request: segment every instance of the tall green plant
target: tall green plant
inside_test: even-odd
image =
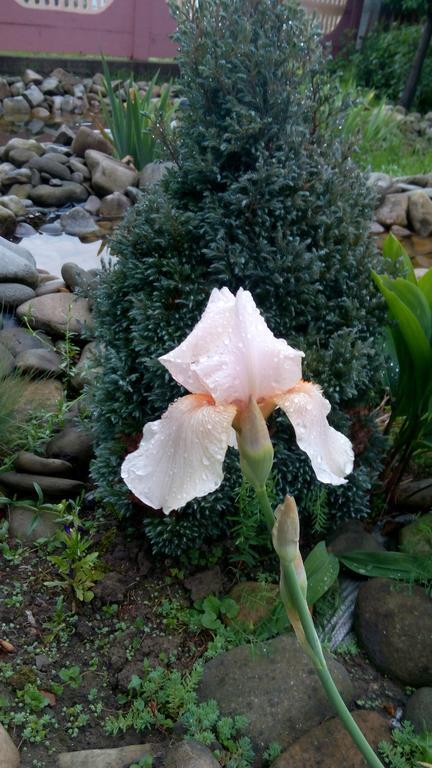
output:
[[[171,87],[167,86],[163,90],[159,100],[154,100],[154,91],[159,72],[155,74],[143,96],[131,76],[126,91],[126,102],[123,101],[119,92],[115,92],[110,72],[106,61],[102,59],[105,87],[109,102],[109,107],[102,101],[102,108],[104,119],[109,128],[116,155],[121,159],[127,156],[131,156],[137,169],[141,170],[147,164],[161,158],[163,151],[161,137],[169,130],[169,126],[174,110],[171,100]]]
[[[385,345],[387,360],[386,376],[391,400],[391,414],[387,429],[394,432],[394,439],[386,470],[387,489],[391,498],[411,458],[416,451],[423,449],[430,451],[432,447],[432,269],[417,280],[409,256],[395,237],[391,234],[384,243],[384,255],[392,265],[402,261],[405,277],[393,278],[373,272],[374,281],[386,301],[389,313],[389,324],[385,329]]]

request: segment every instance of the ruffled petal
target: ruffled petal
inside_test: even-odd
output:
[[[176,381],[191,392],[196,393],[209,391],[198,375],[193,366],[200,358],[209,355],[213,349],[218,348],[231,333],[234,317],[235,296],[225,287],[220,290],[214,288],[205,310],[201,318],[194,328],[184,341],[175,349],[158,359],[166,367]]]
[[[194,498],[203,496],[215,490],[221,484],[223,477],[223,463],[228,444],[232,437],[232,423],[236,410],[234,406],[215,406],[206,395],[188,395],[174,402],[159,420],[145,425],[140,445],[136,451],[128,455],[122,466],[121,475],[126,484],[141,501],[156,509],[162,508],[166,514],[181,507]]]
[[[351,443],[348,438],[328,424],[327,416],[330,411],[330,404],[324,397],[319,387],[311,383],[303,381],[284,395],[275,398],[275,402],[286,414],[294,428],[298,445],[309,457],[316,475],[321,482],[334,485],[339,485],[348,482],[344,479],[353,470],[354,455]]]
[[[303,353],[290,347],[285,340],[275,338],[258,310],[250,293],[240,288],[235,297],[234,318],[230,335],[224,339],[222,344],[212,349],[209,344],[206,356],[195,362],[193,368],[216,402],[240,402],[247,403],[251,397],[258,401],[285,391],[298,383],[301,378],[301,361]]]

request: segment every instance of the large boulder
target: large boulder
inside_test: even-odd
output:
[[[39,279],[38,273],[34,265],[29,262],[23,255],[14,249],[8,241],[1,237],[0,244],[0,283],[18,283],[33,288],[37,286]]]
[[[51,186],[47,184],[41,184],[29,191],[29,197],[36,205],[51,207],[60,207],[68,203],[78,203],[87,201],[89,193],[85,187],[73,181],[64,181],[61,186]]]
[[[33,289],[20,283],[0,283],[0,306],[15,307],[35,297],[35,293]]]
[[[385,197],[383,202],[375,212],[375,218],[380,224],[386,227],[390,227],[393,225],[406,226],[408,222],[408,195],[405,193],[398,193],[394,194],[390,194]]]
[[[1,768],[18,768],[20,763],[20,754],[4,727],[0,724],[0,761]]]
[[[199,700],[216,699],[222,715],[242,714],[248,718],[247,732],[258,750],[261,753],[270,742],[275,741],[285,748],[334,713],[322,687],[311,661],[300,647],[295,637],[289,633],[263,644],[251,646],[243,645],[219,655],[207,663],[198,690]],[[332,658],[327,658],[331,673],[344,699],[349,702],[354,694],[348,674],[343,666]]]
[[[408,200],[408,214],[411,225],[415,232],[422,237],[428,237],[432,232],[432,201],[424,190],[419,190],[417,191],[410,192]]]
[[[432,687],[424,687],[417,690],[410,698],[405,709],[404,715],[404,719],[410,721],[417,732],[421,733],[426,731],[432,734]]]
[[[75,207],[61,215],[60,220],[61,225],[64,231],[68,234],[79,237],[85,235],[98,233],[98,228],[92,216],[87,211],[80,207]]]
[[[427,686],[432,684],[432,599],[423,588],[415,585],[398,584],[392,580],[379,578],[371,580],[362,585],[359,591],[356,608],[355,624],[358,638],[372,662],[381,672],[410,686]]]
[[[137,186],[138,176],[136,171],[132,168],[102,152],[94,150],[87,150],[85,153],[85,159],[88,167],[91,173],[92,185],[96,193],[104,196],[116,192],[124,192],[128,186]]]
[[[161,754],[160,746],[155,744],[140,744],[114,748],[86,750],[60,753],[57,757],[57,764],[58,768],[129,768],[130,765],[139,761],[146,756],[156,756]]]
[[[19,306],[16,311],[20,319],[26,318],[33,329],[45,331],[55,336],[63,336],[67,331],[78,336],[84,336],[92,326],[92,319],[89,309],[88,300],[68,293],[54,293],[37,297]]]
[[[41,333],[35,334],[22,328],[10,328],[0,331],[0,344],[8,349],[15,358],[21,352],[33,349],[50,349],[52,346],[48,337]]]
[[[81,157],[84,157],[86,150],[94,150],[99,151],[107,155],[113,155],[113,145],[99,133],[85,126],[81,126],[78,130],[72,142],[71,149],[74,154]]]

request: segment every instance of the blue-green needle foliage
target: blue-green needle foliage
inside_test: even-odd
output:
[[[155,359],[182,341],[200,317],[213,287],[249,288],[273,333],[306,352],[305,375],[319,382],[333,406],[332,421],[336,428],[362,435],[363,450],[349,485],[328,491],[328,507],[338,517],[365,514],[371,479],[379,464],[370,427],[364,424],[358,429],[358,413],[374,399],[381,362],[375,343],[383,320],[383,302],[371,285],[370,271],[381,267],[367,233],[373,203],[364,179],[351,160],[342,136],[340,108],[332,109],[331,92],[316,31],[295,2],[274,0],[187,0],[177,9],[180,83],[187,105],[180,115],[177,141],[178,167],[170,170],[160,187],[143,197],[114,236],[111,247],[119,262],[104,277],[94,304],[96,336],[104,347],[103,372],[94,392],[97,456],[93,470],[102,497],[126,514],[131,510],[128,492],[119,477],[119,466],[128,448],[133,448],[145,422],[158,418],[181,390]],[[212,495],[189,504],[180,513],[163,519],[142,515],[145,527],[158,551],[175,553],[221,534],[232,511],[234,492],[239,485],[238,458],[228,457],[224,485]],[[295,495],[304,518],[316,482],[308,459],[296,446],[286,418],[275,417],[270,426],[276,449],[277,493],[289,491]]]

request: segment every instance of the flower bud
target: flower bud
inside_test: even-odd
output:
[[[293,497],[287,495],[283,503],[278,506],[275,511],[275,521],[272,532],[273,546],[282,563],[294,563],[299,554],[299,539],[300,527],[298,513],[296,503]]]
[[[236,421],[237,437],[241,469],[244,476],[255,488],[263,488],[269,476],[272,466],[274,453],[266,422],[255,400],[251,398],[246,409],[239,414]]]

